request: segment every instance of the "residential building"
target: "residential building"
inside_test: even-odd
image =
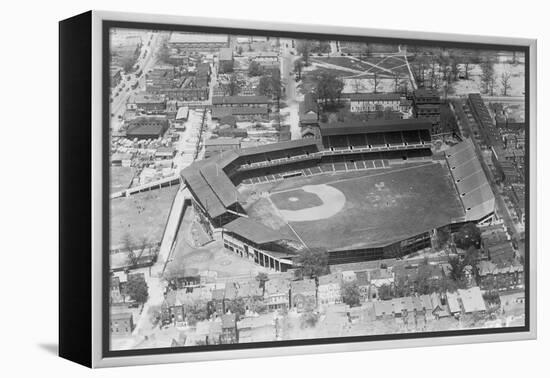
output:
[[[253,107],[261,107],[268,108],[271,102],[267,96],[213,96],[212,101],[212,105],[215,107],[240,107],[244,106]]]
[[[193,33],[173,32],[168,42],[169,47],[178,49],[181,53],[182,51],[189,52],[216,52],[221,48],[228,47],[229,43],[229,39],[227,35],[205,34]]]
[[[130,336],[132,333],[134,327],[133,322],[133,317],[131,313],[117,313],[115,314],[111,314],[110,319],[110,326],[111,336],[115,337],[118,336]]]
[[[152,94],[144,92],[135,95],[129,100],[127,108],[133,110],[137,110],[144,113],[151,114],[157,114],[162,113],[166,111],[167,102],[165,96],[160,94]]]
[[[225,73],[232,72],[233,70],[234,64],[233,49],[228,47],[229,48],[221,48],[219,52],[219,69],[221,73]]]
[[[447,304],[449,308],[450,313],[453,315],[457,315],[461,314],[462,310],[462,308],[459,299],[459,294],[456,292],[447,292],[446,294]]]
[[[241,320],[237,323],[238,337],[239,343],[258,342],[275,341],[276,337],[275,326],[275,322],[273,314],[266,314],[253,317],[247,317]]]
[[[463,289],[458,289],[458,294],[460,298],[464,311],[464,313],[468,314],[477,313],[482,313],[486,311],[486,306],[479,287],[476,286],[465,290]]]
[[[375,315],[377,319],[382,319],[387,317],[391,317],[394,313],[394,308],[391,300],[385,300],[383,301],[378,301],[374,302]]]
[[[316,290],[316,284],[314,279],[302,279],[304,280],[292,281],[291,284],[291,308],[299,312],[309,311],[315,309],[317,305]]]
[[[164,117],[155,117],[141,116],[143,117],[138,117],[129,123],[126,133],[127,138],[131,139],[135,138],[140,139],[156,139],[162,137],[168,129],[168,120]]]
[[[403,97],[398,93],[352,93],[345,96],[349,98],[350,104],[350,111],[354,113],[373,112],[377,111],[390,110],[396,112],[400,112],[401,110]]]
[[[269,310],[287,310],[290,305],[290,282],[288,279],[281,277],[274,278],[270,278],[265,284],[264,300]]]
[[[477,266],[477,282],[482,290],[494,290],[503,291],[524,288],[524,266],[518,263],[512,264],[505,264],[497,265],[489,261],[481,261]]]
[[[220,339],[222,344],[230,344],[237,343],[238,339],[236,319],[236,314],[224,314],[221,318],[222,333]]]
[[[414,91],[412,100],[413,110],[413,115],[415,118],[428,120],[432,122],[432,133],[437,134],[441,130],[439,130],[441,110],[441,100],[437,91],[424,88],[421,88]]]
[[[340,274],[334,273],[318,277],[318,301],[320,305],[330,305],[337,304],[342,302],[341,283]]]

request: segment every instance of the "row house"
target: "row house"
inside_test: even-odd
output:
[[[290,282],[287,278],[276,277],[278,278],[273,278],[265,282],[264,300],[269,310],[288,310],[290,306]]]
[[[524,288],[524,269],[523,265],[519,264],[499,266],[489,261],[482,261],[477,266],[477,282],[482,290],[494,290],[503,291]]]
[[[291,309],[294,309],[298,312],[302,312],[309,311],[317,307],[316,283],[314,279],[305,279],[297,281],[291,281]]]
[[[331,274],[318,277],[318,301],[320,305],[330,305],[342,303],[341,282],[340,274],[336,273]]]
[[[212,107],[237,107],[241,106],[256,107],[261,107],[268,108],[271,102],[267,96],[212,96]]]

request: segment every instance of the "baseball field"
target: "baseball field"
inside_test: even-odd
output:
[[[290,238],[297,240],[309,247],[325,247],[332,250],[382,246],[408,238],[463,218],[464,212],[447,169],[438,163],[429,163],[424,165],[406,166],[360,175],[332,174],[316,176],[312,178],[291,178],[269,188],[264,186],[258,189],[263,194],[248,207],[247,211],[251,217],[272,228],[278,229]]]

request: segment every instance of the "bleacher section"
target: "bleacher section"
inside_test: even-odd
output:
[[[457,190],[460,199],[465,211],[467,221],[479,221],[489,216],[494,213],[495,203],[495,198],[489,182],[477,157],[474,145],[470,139],[467,139],[462,142],[448,149],[446,153],[446,160]]]
[[[341,152],[358,150],[363,151],[379,151],[389,149],[402,149],[429,148],[431,143],[429,123],[421,120],[385,120],[357,124],[333,125],[329,125],[321,128],[322,141],[325,151],[341,153]]]

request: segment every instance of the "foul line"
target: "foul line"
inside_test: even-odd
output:
[[[386,171],[369,175],[359,176],[357,177],[343,178],[331,181],[324,182],[321,184],[330,184],[350,181],[363,179],[367,177],[374,177],[382,175],[414,169],[434,164],[431,160],[430,162],[408,167],[397,169],[393,169],[390,171]],[[270,192],[270,194],[276,194],[288,192],[300,189],[301,188],[292,188],[283,190]],[[271,198],[270,199],[271,202]]]
[[[273,202],[270,197],[269,195],[267,198],[277,214],[279,218],[283,220],[286,225],[287,225],[297,238],[305,247],[309,249],[308,245],[307,245],[290,224],[282,215],[277,207]]]

